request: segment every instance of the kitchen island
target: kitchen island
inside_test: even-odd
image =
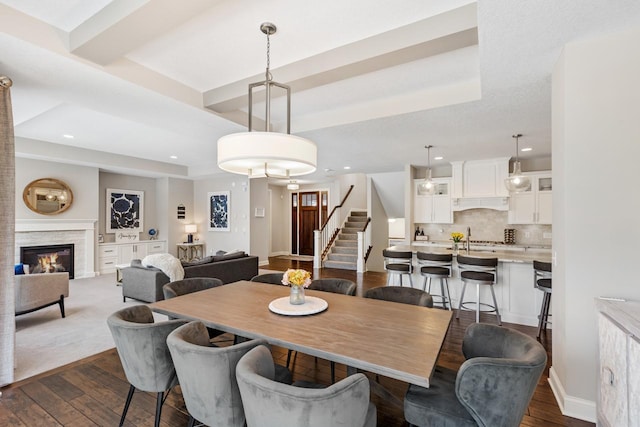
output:
[[[534,287],[533,260],[551,262],[551,253],[549,249],[486,246],[479,250],[472,245],[472,250],[467,254],[466,250],[459,250],[460,254],[476,257],[493,258],[498,258],[498,277],[494,289],[500,313],[504,322],[533,326],[537,326],[543,293]],[[437,244],[425,244],[418,242],[419,244],[391,246],[389,250],[410,251],[414,252],[414,261],[413,286],[422,290],[424,279],[420,274],[420,270],[415,253],[419,251],[431,253],[452,253],[451,249]],[[454,256],[452,272],[449,284],[453,307],[457,308],[462,287],[455,255]],[[481,302],[491,302],[490,291],[487,286],[481,286]],[[475,287],[467,288],[468,299],[475,299]],[[439,285],[436,279],[431,287],[434,294],[439,294]]]

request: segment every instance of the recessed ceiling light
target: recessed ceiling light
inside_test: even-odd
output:
[[[178,157],[174,155],[171,155],[170,158],[173,159],[177,159]]]
[[[73,139],[74,137],[73,135],[69,134],[63,134],[62,136],[65,138],[69,139]]]
[[[523,152],[527,152],[532,151],[532,148],[530,147],[525,147],[527,148],[522,148],[521,151]]]
[[[344,169],[347,170],[348,170],[352,168],[349,166],[344,166]]]
[[[434,160],[441,160],[444,158],[441,156],[436,156],[438,157],[434,157]]]

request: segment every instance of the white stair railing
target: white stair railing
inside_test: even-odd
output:
[[[354,188],[354,185],[351,185],[340,204],[334,207],[320,230],[314,230],[314,254],[313,269],[322,268],[322,262],[328,253],[340,230],[340,215],[335,214],[342,207]]]

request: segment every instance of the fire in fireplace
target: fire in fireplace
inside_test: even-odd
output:
[[[74,244],[60,244],[62,245],[30,246],[20,248],[20,259],[21,263],[29,265],[29,270],[31,274],[62,272],[68,272],[71,280],[74,276]]]

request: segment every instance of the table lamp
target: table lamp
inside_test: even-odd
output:
[[[197,232],[197,225],[195,224],[186,224],[185,227],[185,231],[187,234],[187,243],[193,243],[193,234]]]

